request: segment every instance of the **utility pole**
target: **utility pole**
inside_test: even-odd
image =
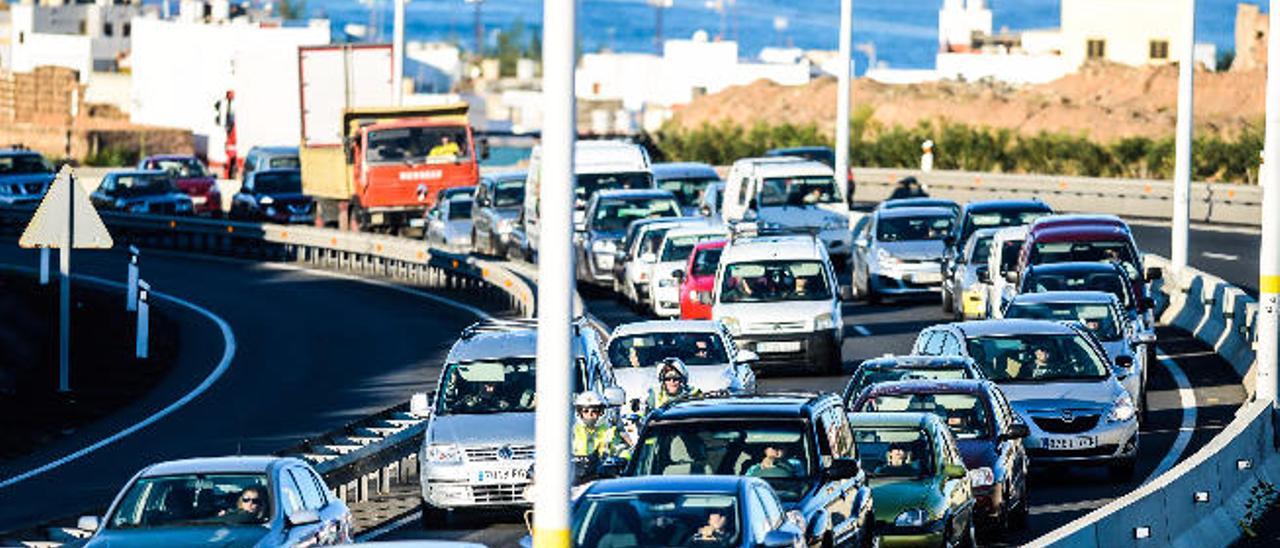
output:
[[[1179,63],[1178,112],[1176,131],[1174,193],[1172,223],[1171,261],[1174,270],[1182,270],[1188,263],[1190,210],[1192,167],[1192,154],[1194,78],[1195,16],[1195,0],[1182,0],[1184,12],[1182,49]]]
[[[405,14],[405,5],[408,0],[394,0],[393,41],[393,73],[392,78],[394,105],[399,106],[403,104],[404,87],[403,83],[405,38],[404,34]]]
[[[539,192],[543,220],[538,258],[537,314],[539,335],[537,339],[536,384],[539,397],[535,421],[536,454],[533,541],[535,548],[570,548],[571,408],[571,365],[573,361],[571,334],[575,285],[572,246],[574,190],[574,151],[576,135],[574,80],[576,25],[576,0],[543,0],[544,39],[543,44],[543,82],[542,179]]]
[[[663,35],[663,23],[664,11],[673,6],[673,0],[648,0],[648,3],[655,7],[655,47],[658,53],[661,54],[664,40]]]
[[[482,6],[485,0],[465,0],[466,3],[474,5],[473,12],[473,25],[475,45],[475,55],[477,59],[483,58],[484,52],[484,39],[485,31],[482,16]]]
[[[1263,189],[1263,202],[1261,252],[1259,266],[1259,312],[1257,336],[1257,359],[1256,398],[1260,401],[1271,401],[1275,407],[1277,390],[1278,334],[1278,309],[1280,298],[1280,84],[1280,32],[1280,0],[1269,0],[1268,64],[1265,101],[1266,106],[1264,158],[1260,178]]]
[[[835,122],[835,175],[837,186],[845,194],[845,202],[850,204],[852,196],[848,180],[849,165],[851,92],[852,62],[852,0],[841,0],[838,42],[839,59],[837,97],[837,114]]]

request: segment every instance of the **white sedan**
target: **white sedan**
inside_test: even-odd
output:
[[[725,325],[718,321],[679,321],[658,320],[625,324],[616,328],[610,337],[608,353],[618,385],[626,391],[628,402],[645,401],[650,390],[658,384],[656,367],[664,358],[675,357],[683,361],[689,371],[691,386],[705,393],[711,392],[750,393],[756,391],[756,377],[749,364],[759,358],[751,351],[738,349]]]

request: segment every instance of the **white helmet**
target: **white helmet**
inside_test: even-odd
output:
[[[686,365],[679,358],[673,357],[667,357],[662,360],[657,368],[657,372],[659,383],[661,383],[664,376],[667,371],[673,371],[683,378],[687,384],[689,375]]]
[[[586,408],[595,407],[602,408],[606,407],[605,399],[596,390],[587,390],[577,395],[574,400],[574,408]]]

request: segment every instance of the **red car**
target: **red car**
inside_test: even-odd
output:
[[[698,293],[710,293],[714,291],[714,281],[721,254],[728,241],[722,240],[714,240],[698,244],[690,254],[680,286],[680,307],[681,319],[690,320],[712,320],[711,305],[700,302]]]
[[[223,214],[220,192],[216,183],[216,177],[210,173],[199,159],[190,155],[157,155],[145,158],[138,165],[138,169],[166,171],[170,174],[176,187],[188,195],[193,202],[195,214],[219,217]]]

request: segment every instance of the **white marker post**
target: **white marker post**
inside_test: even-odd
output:
[[[1263,189],[1262,231],[1259,270],[1259,312],[1257,332],[1257,356],[1256,400],[1276,403],[1277,387],[1277,363],[1280,358],[1280,309],[1280,215],[1280,129],[1280,67],[1274,62],[1268,65],[1265,98],[1265,139],[1263,168],[1260,178]],[[1280,0],[1270,0],[1269,17],[1271,31],[1268,36],[1268,59],[1280,59],[1280,34],[1273,31],[1280,28]]]
[[[1175,271],[1180,271],[1188,265],[1191,196],[1193,128],[1195,19],[1195,0],[1182,0],[1183,4],[1183,22],[1182,32],[1184,41],[1180,43],[1179,80],[1177,103],[1178,114],[1176,124],[1174,193],[1172,223],[1171,264]]]
[[[850,163],[849,155],[850,141],[850,124],[852,64],[852,0],[841,0],[838,45],[839,59],[836,114],[835,127],[835,179],[837,186],[845,195],[845,202],[852,205],[853,201],[853,190],[849,184],[848,175]]]
[[[535,422],[536,448],[533,541],[535,548],[570,548],[571,411],[571,368],[572,360],[571,329],[575,272],[572,248],[574,189],[574,150],[576,135],[574,81],[576,23],[576,0],[543,0],[544,41],[543,46],[543,107],[541,207],[543,220],[538,258],[538,325],[536,379],[538,399]]]
[[[137,311],[136,348],[135,356],[139,359],[147,359],[149,351],[149,297],[150,285],[144,280],[138,280]]]
[[[50,267],[50,250],[46,247],[40,248],[40,286],[48,285],[49,281]]]
[[[137,310],[139,275],[139,250],[136,246],[130,245],[129,250],[130,255],[127,270],[126,311],[133,312]]]

